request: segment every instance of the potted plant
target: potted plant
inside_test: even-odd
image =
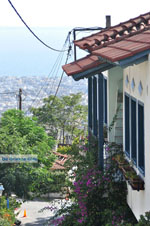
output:
[[[134,175],[134,174],[130,176],[129,179],[129,183],[131,186],[133,190],[138,190],[136,191],[143,190],[144,190],[144,182],[140,176],[138,175]]]
[[[134,172],[133,167],[132,169],[128,163],[127,165],[123,165],[121,169],[122,169],[123,174],[126,180],[127,180],[132,176],[130,175],[134,174],[135,170]]]
[[[139,175],[137,175],[133,168],[129,166],[124,166],[123,169],[123,173],[126,180],[128,180],[128,181],[131,186],[133,190],[138,190],[136,191],[143,190],[144,190],[144,182]]]
[[[115,154],[114,160],[118,163],[118,167],[122,169],[123,166],[128,165],[128,163],[123,154],[121,153],[116,155]]]

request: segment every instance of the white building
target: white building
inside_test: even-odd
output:
[[[104,29],[97,33],[77,41],[75,41],[75,45],[89,52],[88,56],[64,66],[63,68],[67,74],[72,76],[76,81],[84,78],[88,78],[89,129],[98,137],[99,141],[99,163],[103,165],[103,134],[102,136],[104,119],[110,125],[116,113],[117,115],[117,119],[113,128],[109,133],[108,137],[109,141],[113,141],[117,143],[123,144],[123,150],[128,161],[132,161],[134,169],[144,185],[142,188],[140,186],[136,191],[127,181],[128,192],[127,199],[128,203],[137,219],[139,219],[141,215],[150,210],[150,153],[149,149],[150,145],[150,123],[149,119],[150,115],[150,13],[147,13],[115,26]],[[105,82],[103,74],[104,71],[108,71],[107,88]]]

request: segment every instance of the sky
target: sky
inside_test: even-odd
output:
[[[56,49],[61,49],[68,33],[72,29],[76,27],[93,27],[97,26],[101,27],[105,27],[106,23],[106,15],[111,15],[112,25],[115,25],[150,11],[148,8],[149,0],[142,0],[141,2],[137,0],[124,0],[126,1],[118,0],[76,0],[10,0],[29,27],[47,44]],[[26,28],[14,11],[8,0],[0,0],[0,76],[10,75],[13,76],[29,76],[31,75],[46,76],[50,73],[51,69],[55,63],[59,53],[50,50],[37,41],[33,36]],[[90,33],[79,32],[77,35],[77,40],[83,36],[92,34]],[[81,53],[78,49],[78,59],[88,53]],[[72,50],[72,58],[69,59],[70,62],[74,60]],[[62,64],[63,65],[65,61],[65,56]]]
[[[135,17],[150,11],[148,7],[149,3],[149,0],[141,0],[143,1],[135,0],[108,0],[104,1],[100,0],[11,0],[14,5],[29,26],[34,27],[62,27],[67,26],[72,27],[83,27],[100,26],[105,27],[105,15],[111,15],[112,25],[115,25],[119,23]],[[9,4],[8,0],[0,0],[0,27],[23,26],[22,22],[19,19]]]

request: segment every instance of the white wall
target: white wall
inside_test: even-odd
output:
[[[113,118],[116,113],[117,101],[117,95],[118,89],[122,90],[122,85],[123,73],[123,69],[120,67],[116,67],[111,69],[108,71],[108,111],[109,115],[108,116],[108,125],[110,125],[113,119]],[[108,138],[110,142],[114,142],[115,141],[114,136],[114,126],[113,128],[109,134],[108,133]]]
[[[128,187],[128,194],[127,199],[128,203],[131,208],[137,219],[139,219],[141,214],[143,214],[147,211],[150,211],[150,55],[149,58],[148,62],[145,62],[138,65],[131,66],[125,69],[124,68],[123,79],[123,86],[124,92],[126,92],[133,97],[134,97],[144,103],[144,122],[145,144],[145,176],[143,176],[143,180],[145,181],[145,190],[143,191],[133,191],[130,186],[129,184]],[[140,95],[138,88],[140,81],[142,82],[143,90],[142,94]],[[131,84],[133,77],[135,82],[135,87],[132,91]],[[126,76],[128,76],[129,81],[128,85],[126,85]],[[140,174],[138,170],[136,172]]]

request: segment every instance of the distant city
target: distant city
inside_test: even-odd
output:
[[[62,68],[61,66],[65,64],[67,53],[53,51],[47,48],[37,41],[25,27],[21,28],[17,27],[9,28],[2,28],[1,26],[0,31],[0,102],[0,116],[5,110],[14,108],[17,109],[19,108],[19,98],[18,100],[19,89],[22,89],[22,107],[23,111],[29,114],[30,107],[36,107],[41,106],[44,98],[55,94],[62,72]],[[34,32],[45,42],[51,46],[57,49],[61,49],[67,37],[68,33],[72,28],[33,28]],[[84,103],[87,104],[87,80],[76,82],[70,77],[64,74],[63,80],[59,89],[58,96],[63,95],[68,95],[71,93],[75,93],[80,92],[84,93]],[[72,50],[68,63],[74,60]],[[77,55],[80,59],[81,55],[78,49]],[[81,36],[78,34],[78,38]]]
[[[43,102],[43,98],[45,98],[49,96],[50,95],[54,95],[56,91],[60,78],[51,78],[35,76],[27,77],[1,76],[0,79],[0,115],[4,112],[9,109],[18,109],[19,107],[19,91],[20,87],[22,90],[22,109],[27,115],[31,115],[29,109],[32,107],[37,107],[41,106]],[[87,104],[87,80],[84,79],[84,80],[76,82],[70,77],[67,77],[65,74],[64,77],[60,86],[57,96],[66,95],[70,95],[68,94],[82,92],[83,94],[83,104]]]

